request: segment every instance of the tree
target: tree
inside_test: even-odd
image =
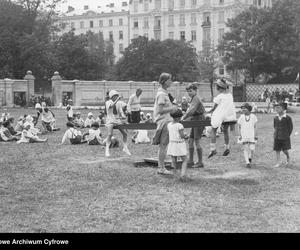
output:
[[[132,43],[125,50],[121,59],[116,63],[116,75],[117,79],[121,80],[150,81],[157,80],[162,71],[168,72],[172,74],[174,80],[181,81],[196,81],[199,77],[199,71],[198,67],[197,56],[191,44],[189,44],[182,41],[172,40],[169,39],[164,41],[154,40],[149,41],[147,37],[139,37],[132,40]]]
[[[295,20],[299,20],[299,1],[295,0],[289,0],[287,1],[279,1],[275,2],[273,8],[269,9],[259,9],[252,7],[243,12],[235,18],[228,21],[227,25],[231,30],[224,35],[223,42],[218,46],[225,51],[224,61],[227,65],[227,69],[232,70],[244,70],[247,79],[254,82],[257,77],[262,74],[266,74],[273,75],[277,81],[290,81],[295,75],[296,65],[299,65],[299,33]]]

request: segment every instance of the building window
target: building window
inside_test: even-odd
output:
[[[210,38],[211,40],[210,35],[210,29],[204,29],[203,32],[203,38],[204,42],[210,42]]]
[[[197,24],[196,17],[196,13],[191,13],[191,23],[192,25],[196,25]]]
[[[133,28],[138,28],[138,19],[136,17],[133,22]]]
[[[134,9],[135,14],[137,11],[138,13],[138,1],[134,1],[133,3]]]
[[[224,0],[219,0],[219,4],[222,5],[224,4]]]
[[[169,32],[169,39],[174,39],[174,32]]]
[[[81,21],[80,24],[80,28],[83,29],[84,27],[84,21]]]
[[[161,0],[155,0],[155,8],[156,10],[160,10],[161,8]]]
[[[196,30],[192,30],[191,33],[191,39],[192,41],[196,41],[197,39],[196,34]]]
[[[149,28],[149,18],[148,17],[144,17],[144,28]]]
[[[124,51],[123,44],[119,44],[119,52],[123,52]]]
[[[258,6],[261,6],[261,0],[258,0]]]
[[[103,20],[99,20],[99,27],[103,27]]]
[[[93,21],[90,21],[90,28],[93,28],[94,24]]]
[[[119,31],[119,40],[123,40],[123,31]]]
[[[224,23],[224,11],[220,11],[218,14],[218,23]]]
[[[219,75],[224,75],[225,72],[224,65],[220,65],[219,68]]]
[[[169,15],[169,26],[174,26],[174,15]]]
[[[74,29],[75,29],[75,23],[73,22],[71,22],[71,28]]]
[[[113,26],[113,19],[109,19],[109,26]]]
[[[119,26],[123,26],[123,19],[121,17],[119,20]]]
[[[191,7],[194,8],[195,8],[197,4],[197,0],[191,0]]]
[[[154,28],[157,29],[161,29],[161,18],[162,17],[159,16],[155,17],[154,24]]]
[[[114,41],[113,36],[113,32],[111,30],[109,33],[109,41],[112,42]]]
[[[180,0],[180,8],[185,8],[185,0]]]
[[[218,38],[219,42],[223,40],[224,32],[224,28],[220,28],[218,31]]]
[[[148,11],[149,9],[149,0],[144,0],[144,11]]]
[[[169,0],[168,10],[169,9],[170,10],[174,10],[174,0]]]
[[[179,25],[181,26],[185,26],[185,14],[180,14],[180,21]]]
[[[203,21],[206,23],[210,23],[210,14],[211,13],[207,12],[203,14]]]
[[[185,31],[181,31],[180,34],[180,39],[183,41],[185,41]]]

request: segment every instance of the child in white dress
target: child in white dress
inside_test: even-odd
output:
[[[17,141],[17,144],[24,143],[36,143],[45,142],[49,139],[46,138],[42,139],[37,136],[37,134],[34,134],[30,123],[28,122],[27,121],[24,125],[24,130],[23,130],[21,135],[21,139]]]
[[[236,113],[232,94],[229,91],[229,86],[225,79],[218,79],[217,84],[217,89],[220,93],[214,98],[214,107],[207,113],[212,113],[211,118],[211,138],[210,153],[208,157],[209,158],[217,154],[216,147],[216,134],[219,127],[221,127],[224,122],[223,129],[225,144],[225,150],[222,156],[226,156],[230,153],[229,146],[229,132],[228,130],[230,126],[228,122],[236,122]]]
[[[257,140],[256,127],[257,122],[257,118],[252,112],[251,114],[252,108],[252,106],[247,103],[245,103],[245,104],[241,106],[242,112],[243,113],[238,120],[239,134],[239,141],[242,145],[243,143],[244,151],[244,155],[246,163],[246,167],[250,168],[255,149],[255,145]]]
[[[92,112],[88,113],[88,115],[85,121],[84,127],[85,126],[87,128],[91,128],[91,126],[95,121],[94,116]]]
[[[183,158],[182,159],[182,163],[181,176],[180,176],[182,180],[184,179],[186,175],[187,163],[187,150],[185,141],[184,128],[182,124],[180,122],[181,118],[183,115],[182,111],[179,109],[175,112],[170,114],[173,119],[173,122],[171,122],[167,125],[169,134],[169,142],[167,150],[167,155],[171,156],[173,170],[174,168],[176,172],[177,158],[179,157]]]

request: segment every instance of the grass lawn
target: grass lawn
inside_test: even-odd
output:
[[[275,154],[272,149],[273,115],[258,114],[259,140],[253,169],[246,169],[241,148],[236,142],[232,140],[231,154],[227,157],[220,156],[223,151],[223,138],[218,138],[218,155],[208,161],[209,139],[203,137],[202,142],[204,150],[204,169],[189,169],[190,180],[184,183],[179,182],[175,177],[158,176],[154,167],[134,167],[133,163],[146,157],[156,157],[157,147],[150,145],[135,145],[129,142],[129,148],[134,156],[128,157],[118,148],[112,150],[110,159],[105,159],[104,150],[97,146],[79,145],[58,145],[65,130],[66,112],[61,110],[54,110],[61,131],[45,135],[50,139],[46,143],[32,144],[0,143],[0,189],[1,201],[0,205],[1,217],[0,232],[16,233],[47,232],[51,233],[82,232],[300,232],[300,135],[294,135],[294,132],[299,131],[300,112],[291,114],[294,124],[291,153],[292,163],[288,168],[272,168],[275,163]],[[17,118],[24,113],[35,114],[34,109],[9,109],[10,114]],[[86,117],[88,110],[83,110],[82,115]],[[116,130],[116,135],[121,135]]]

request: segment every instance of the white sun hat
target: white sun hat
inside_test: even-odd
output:
[[[109,98],[111,98],[115,95],[119,95],[119,93],[115,90],[111,90],[109,93]]]

